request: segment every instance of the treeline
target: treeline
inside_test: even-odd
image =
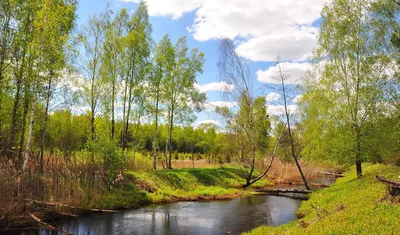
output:
[[[26,1],[4,0],[0,6],[0,55],[0,155],[5,157],[23,171],[29,168],[31,154],[38,157],[42,173],[45,156],[57,152],[67,156],[76,151],[85,150],[89,153],[86,159],[93,163],[110,162],[117,164],[121,162],[127,149],[153,151],[154,169],[158,158],[164,157],[167,168],[171,168],[172,153],[175,151],[204,153],[206,148],[199,145],[196,138],[204,140],[209,132],[200,134],[192,128],[176,128],[194,123],[194,111],[200,111],[207,96],[195,89],[196,76],[201,73],[205,55],[196,49],[189,50],[184,36],[173,43],[167,34],[157,44],[152,37],[152,28],[145,2],[141,2],[136,10],[131,15],[124,9],[116,13],[107,8],[101,14],[91,16],[86,24],[79,27],[75,25],[77,2],[73,0],[44,0]],[[179,136],[179,132],[186,132],[182,135],[193,136],[193,141]]]
[[[90,122],[85,115],[75,115],[68,110],[63,110],[52,113],[48,122],[48,130],[45,137],[45,144],[48,155],[70,158],[77,152],[87,149],[87,144],[90,140],[91,133]],[[179,126],[174,127],[173,132],[174,139],[171,144],[174,156],[178,153],[183,153],[201,155],[207,155],[207,158],[211,157],[214,161],[225,162],[226,158],[222,159],[219,155],[223,153],[225,149],[229,148],[227,139],[229,134],[223,132],[219,132],[219,128],[212,124],[200,124],[198,127],[188,126],[183,127]],[[138,152],[153,152],[154,130],[154,123],[142,123],[130,126],[129,133],[133,133],[127,140],[127,148],[132,149]],[[166,123],[158,125],[158,133],[159,147],[162,154],[161,158],[165,160],[165,157],[169,135],[168,131],[169,127]],[[106,133],[110,134],[109,120],[105,118],[98,118],[97,129],[99,133]],[[120,120],[115,122],[115,132],[117,141],[119,142],[124,123]],[[34,145],[34,149],[39,149],[40,145]],[[40,136],[34,136],[34,138],[40,138]],[[103,139],[108,136],[102,136]]]
[[[278,59],[275,90],[281,94],[276,105],[284,109],[278,122],[266,114],[265,95],[253,87],[254,75],[243,58],[236,54],[235,45],[226,39],[221,42],[219,67],[221,79],[236,88],[225,96],[236,106],[232,109],[222,108],[216,110],[226,121],[225,131],[219,134],[213,126],[189,127],[195,120],[194,112],[202,109],[206,96],[195,87],[197,75],[202,72],[204,54],[196,49],[189,50],[184,36],[173,43],[168,34],[158,42],[154,42],[146,4],[143,0],[131,15],[124,9],[115,13],[107,8],[99,15],[91,16],[86,24],[79,27],[75,25],[77,2],[73,0],[36,0],[30,1],[4,0],[0,6],[0,155],[22,171],[29,169],[29,164],[38,162],[42,173],[46,156],[72,156],[76,152],[84,151],[84,160],[94,165],[100,163],[111,178],[115,176],[129,151],[151,151],[154,169],[158,167],[157,160],[162,158],[166,168],[170,168],[174,152],[203,153],[226,159],[233,158],[247,169],[247,185],[253,182],[256,162],[267,156],[278,156],[294,160],[306,185],[306,180],[301,170],[301,158],[330,160],[345,164],[356,164],[359,176],[362,172],[361,163],[365,161],[393,161],[400,151],[399,134],[399,31],[398,16],[399,4],[395,1],[380,0],[334,1],[324,6],[318,44],[314,54],[313,67],[305,77],[306,83],[300,86],[304,94],[296,111],[292,110],[293,100],[299,91],[288,81],[290,76]],[[33,155],[38,161],[30,161]]]

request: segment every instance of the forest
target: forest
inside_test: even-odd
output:
[[[196,114],[210,108],[206,94],[200,90],[198,78],[203,72],[206,54],[196,48],[189,48],[186,35],[175,41],[167,34],[159,41],[154,40],[151,19],[146,1],[140,1],[135,11],[130,12],[124,8],[115,12],[106,5],[100,14],[91,15],[83,26],[77,24],[78,0],[1,0],[0,7],[0,232],[9,228],[40,227],[66,232],[51,225],[49,219],[101,211],[140,207],[148,204],[187,200],[218,199],[243,195],[271,183],[271,172],[282,171],[279,164],[291,164],[297,182],[310,191],[312,175],[307,167],[308,163],[335,170],[334,174],[355,170],[355,178],[361,181],[366,178],[364,168],[376,170],[370,165],[377,164],[393,167],[388,177],[394,180],[399,176],[400,156],[400,29],[399,18],[400,2],[392,0],[333,0],[325,5],[321,12],[322,21],[315,48],[310,59],[311,67],[303,77],[304,83],[296,85],[290,83],[291,74],[278,54],[275,63],[277,70],[272,78],[274,82],[273,90],[280,96],[276,101],[281,110],[279,114],[270,114],[266,94],[254,87],[255,73],[247,60],[238,53],[234,39],[219,39],[217,67],[220,81],[235,88],[222,91],[224,98],[233,105],[226,107],[211,107],[225,123],[220,125],[205,123],[195,126]],[[298,99],[298,109],[292,110],[292,101]],[[192,184],[199,192],[189,191]],[[395,206],[397,215],[400,210],[397,202]]]

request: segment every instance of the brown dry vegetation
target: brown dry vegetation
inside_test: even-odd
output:
[[[294,162],[286,162],[279,160],[275,160],[267,176],[269,180],[277,184],[302,184],[301,176]],[[301,166],[304,173],[307,179],[312,179],[321,176],[314,169],[323,169],[327,167],[320,164],[311,163],[300,161]]]
[[[116,179],[122,178],[121,183],[106,178],[106,171],[98,164],[91,164],[76,157],[68,158],[53,157],[45,157],[44,172],[41,176],[40,169],[37,159],[30,160],[29,170],[23,173],[19,172],[13,162],[3,160],[0,164],[0,207],[0,229],[4,229],[10,226],[25,226],[33,222],[32,214],[40,218],[46,218],[50,213],[52,217],[57,216],[86,213],[90,212],[89,208],[98,207],[103,209],[136,207],[150,202],[152,198],[147,198],[142,192],[142,185],[136,181],[131,182],[127,174],[121,175]],[[277,184],[301,184],[301,177],[294,163],[281,161],[276,158],[266,178]],[[171,162],[174,169],[193,168],[201,169],[210,168],[220,169],[231,166],[235,167],[235,164],[219,164],[203,159],[194,161],[188,160],[175,160]],[[137,154],[135,159],[127,159],[123,167],[128,172],[149,172],[152,168],[152,158],[143,154]],[[210,194],[206,189],[203,194],[202,190],[186,199],[195,200],[205,200],[228,199],[239,196],[238,192],[234,190],[230,193]],[[308,179],[318,175],[313,171],[317,165],[302,163],[303,169]],[[158,161],[158,168],[163,170],[162,161]],[[261,161],[257,168],[262,173]],[[167,200],[173,201],[174,196]],[[115,194],[120,195],[117,200]]]
[[[80,162],[69,160],[62,158],[45,158],[44,171],[42,176],[39,171],[39,164],[32,164],[39,161],[30,161],[29,171],[22,172],[17,169],[12,161],[1,161],[0,166],[0,198],[0,226],[6,228],[11,225],[17,226],[29,224],[32,220],[32,213],[36,213],[39,217],[50,212],[56,212],[60,214],[67,213],[77,213],[75,208],[80,208],[90,204],[91,201],[98,200],[103,192],[107,189],[107,186],[102,169],[85,162]],[[37,202],[46,202],[55,206],[45,205]],[[62,206],[63,205],[68,205],[68,207]]]

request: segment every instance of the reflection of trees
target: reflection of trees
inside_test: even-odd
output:
[[[301,202],[292,199],[270,196],[256,196],[244,197],[229,201],[219,202],[196,203],[188,207],[189,210],[185,210],[186,206],[176,205],[166,205],[142,210],[122,212],[111,215],[93,216],[76,220],[64,220],[62,223],[62,228],[75,234],[111,234],[115,233],[130,234],[163,234],[218,233],[231,232],[231,234],[236,234],[247,231],[261,225],[277,225],[287,221],[294,217],[294,212]],[[118,231],[114,230],[116,227]]]
[[[155,212],[153,209],[152,214],[151,227],[150,232],[151,230],[151,234],[156,234],[156,219]]]
[[[221,218],[219,222],[219,227],[226,230],[231,232],[233,234],[244,232],[261,225],[268,225],[272,224],[271,212],[268,207],[268,203],[266,201],[267,196],[250,196],[236,199],[229,202],[229,204],[220,209],[217,218]]]
[[[266,196],[265,204],[269,206],[266,207],[271,219],[268,223],[270,225],[279,225],[289,221],[290,219],[295,218],[295,212],[300,205],[301,204],[301,200],[299,200],[288,198],[276,196]]]

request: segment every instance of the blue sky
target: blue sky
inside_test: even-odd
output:
[[[197,77],[197,82],[203,91],[207,93],[207,101],[210,106],[220,106],[229,105],[222,94],[217,65],[218,59],[218,39],[227,37],[235,41],[237,48],[237,53],[248,60],[254,79],[253,83],[259,95],[267,96],[269,113],[277,115],[280,113],[281,97],[274,89],[275,87],[273,79],[275,64],[275,58],[279,55],[285,63],[283,64],[292,77],[287,81],[294,86],[302,82],[300,78],[309,67],[308,60],[315,45],[320,21],[320,12],[325,1],[319,0],[287,0],[283,1],[269,0],[252,0],[242,1],[220,0],[147,0],[151,23],[153,27],[153,38],[158,42],[167,32],[174,42],[181,36],[186,36],[189,48],[197,48],[205,53],[206,62],[203,68],[204,72]],[[79,0],[77,26],[85,24],[89,16],[104,11],[108,3],[111,10],[117,12],[124,7],[130,12],[136,9],[140,0]],[[207,110],[197,114],[198,118],[194,125],[204,122],[217,122],[221,124],[220,118],[213,111]],[[294,98],[291,108],[296,109],[296,100],[300,97]]]

